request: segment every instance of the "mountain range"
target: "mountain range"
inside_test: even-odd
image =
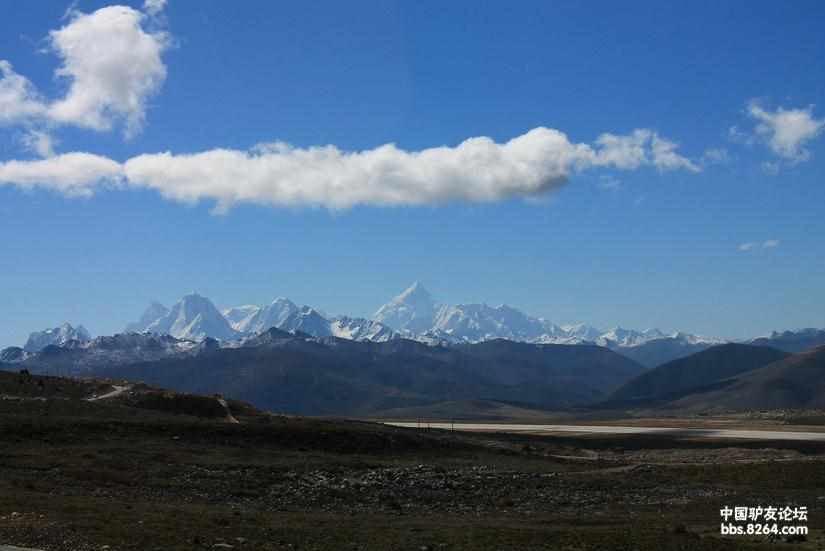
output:
[[[636,407],[643,406],[648,407],[674,400],[691,393],[696,392],[729,378],[751,370],[757,369],[787,357],[791,354],[766,346],[759,346],[735,343],[728,343],[709,348],[686,357],[671,361],[649,370],[626,383],[611,394],[609,401],[612,405],[632,406]]]
[[[148,333],[127,333],[59,346],[51,345],[32,355],[9,349],[3,352],[0,369],[26,370],[31,373],[81,377],[100,377],[138,381],[189,392],[222,393],[273,411],[298,414],[367,414],[391,408],[419,406],[449,400],[492,400],[523,403],[540,408],[568,408],[604,399],[611,391],[644,370],[642,366],[606,348],[592,345],[539,345],[496,339],[479,343],[443,346],[399,338],[382,342],[360,341],[331,336],[315,337],[299,331],[288,332],[273,328],[253,336],[227,343],[208,338],[198,342]]]
[[[642,412],[717,412],[780,409],[813,409],[825,407],[825,345],[792,354],[768,346],[736,343],[721,344],[650,370],[606,347],[594,345],[533,344],[502,339],[436,346],[399,337],[377,343],[330,336],[316,337],[300,331],[289,332],[272,328],[236,341],[190,340],[149,333],[126,333],[48,345],[37,353],[13,347],[0,351],[0,370],[26,371],[36,374],[132,380],[198,394],[222,393],[254,403],[259,407],[285,413],[321,415],[387,415],[396,412],[456,411],[471,417],[491,404],[509,404],[512,410],[533,411],[591,408]]]
[[[704,389],[698,390],[670,403],[669,408],[685,411],[700,411],[705,412],[724,411],[777,410],[789,409],[818,410],[825,408],[825,345],[796,353],[785,358],[721,381]]]
[[[600,405],[604,408],[611,409],[622,408],[640,411],[721,413],[726,412],[780,410],[819,410],[825,407],[825,346],[818,346],[800,352],[790,353],[762,345],[748,345],[731,343],[714,347],[645,372],[627,382],[617,389]]]
[[[381,342],[401,338],[437,345],[477,343],[497,339],[540,344],[597,345],[616,351],[646,367],[652,367],[696,353],[727,341],[723,339],[702,337],[682,332],[667,334],[657,329],[634,330],[618,327],[604,331],[585,324],[559,325],[543,318],[533,317],[507,305],[467,304],[450,305],[437,303],[423,285],[416,282],[377,310],[371,319],[346,316],[330,316],[311,306],[301,306],[282,296],[263,306],[245,305],[219,310],[208,298],[192,293],[184,296],[170,308],[156,302],[151,303],[137,321],[127,325],[126,332],[166,334],[179,339],[197,341],[210,338],[226,341],[238,341],[273,327],[284,331],[301,332],[316,337],[336,337],[361,341]],[[796,332],[775,333],[746,342],[793,352],[825,343],[825,330],[807,329]],[[23,349],[29,354],[51,344],[59,344],[72,340],[89,340],[89,333],[65,326],[33,334]]]
[[[434,345],[476,343],[494,339],[502,339],[540,344],[595,344],[616,350],[646,366],[658,365],[662,361],[684,356],[723,341],[681,333],[666,334],[656,329],[640,331],[618,327],[605,332],[585,324],[558,325],[545,319],[533,317],[507,305],[466,304],[450,305],[437,303],[421,283],[415,283],[379,308],[371,319],[346,316],[328,316],[309,306],[299,306],[287,298],[279,297],[266,306],[246,305],[224,309],[221,313],[224,323],[218,317],[217,310],[211,302],[197,294],[186,295],[170,309],[153,302],[138,321],[127,326],[127,331],[165,333],[184,339],[200,339],[206,336],[223,340],[237,340],[273,327],[287,331],[300,331],[316,337],[334,337],[381,342],[398,338],[406,338]]]
[[[73,341],[83,342],[91,340],[89,332],[81,325],[74,327],[68,323],[64,323],[58,327],[37,332],[31,333],[23,348],[25,352],[32,353],[37,352],[50,345],[62,346]]]

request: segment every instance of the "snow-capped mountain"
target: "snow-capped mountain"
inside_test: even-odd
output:
[[[604,332],[587,324],[557,325],[545,319],[533,317],[507,305],[492,307],[485,304],[469,304],[449,305],[437,304],[419,282],[412,286],[383,306],[376,312],[374,319],[383,323],[398,331],[401,336],[432,344],[449,344],[475,342],[499,338],[543,344],[596,344],[616,350],[634,353],[638,350],[640,355],[645,356],[649,353],[641,348],[649,346],[655,348],[655,359],[668,358],[724,342],[720,339],[707,338],[683,333],[667,334],[657,329],[636,330],[617,327]],[[430,325],[425,327],[425,322],[432,320]]]
[[[601,333],[585,325],[572,326],[567,330],[545,319],[533,317],[507,305],[493,307],[485,304],[470,304],[448,305],[435,303],[431,295],[418,281],[377,310],[373,319],[399,332],[402,336],[434,344],[474,342],[499,338],[526,342],[576,344],[597,338]]]
[[[483,304],[443,305],[438,308],[431,330],[454,336],[466,341],[474,342],[499,338],[522,341],[533,341],[544,336],[557,337],[564,335],[562,329],[554,324],[545,320],[531,317],[511,307],[504,305],[493,307]]]
[[[317,337],[325,337],[332,336],[332,331],[330,327],[330,321],[325,318],[316,310],[308,306],[304,306],[299,309],[288,316],[278,329],[291,332],[302,332]]]
[[[19,363],[24,361],[36,353],[31,353],[27,352],[20,347],[15,347],[14,346],[0,350],[0,362],[9,363]]]
[[[260,306],[254,305],[244,305],[235,307],[228,308],[221,311],[222,314],[234,329],[238,331],[245,332],[245,329],[239,329],[239,327],[244,328],[250,325],[253,319],[259,315],[262,309]]]
[[[239,334],[230,325],[226,318],[221,314],[210,300],[195,293],[184,296],[168,312],[145,327],[146,332],[170,335],[180,339],[202,340],[206,337],[210,337],[223,340],[231,340],[239,338]]]
[[[579,323],[581,324],[562,325],[561,328],[563,332],[571,338],[578,339],[583,342],[587,341],[594,342],[603,334],[603,331],[588,325]]]
[[[399,337],[400,335],[385,325],[373,320],[369,320],[362,318],[352,318],[345,316],[333,319],[330,323],[330,331],[332,335],[341,338],[360,341],[385,342]]]
[[[33,353],[26,352],[14,346],[0,351],[0,362],[15,364],[27,369],[33,361],[39,373],[67,376],[86,376],[93,369],[107,369],[126,364],[148,362],[171,357],[191,356],[216,346],[218,342],[211,339],[206,339],[200,342],[176,338],[172,336],[130,332],[107,336],[100,336],[87,341],[70,340],[63,344]]]
[[[157,320],[167,315],[169,311],[165,306],[157,302],[152,302],[143,313],[137,322],[130,323],[125,328],[125,332],[133,332],[138,333],[146,331],[147,327]]]
[[[32,332],[23,348],[28,353],[38,352],[49,345],[63,346],[72,341],[86,342],[92,339],[87,330],[81,324],[74,328],[70,323],[65,323],[58,327],[38,332]]]
[[[417,280],[408,288],[389,302],[379,308],[373,316],[373,320],[400,331],[407,331],[415,333],[422,333],[431,330],[436,313],[436,305],[430,294]]]
[[[223,314],[235,330],[242,333],[258,333],[272,327],[281,328],[288,318],[299,310],[298,306],[288,299],[280,297],[272,301],[269,305],[262,307],[250,305],[225,309]]]
[[[788,352],[799,352],[813,347],[825,345],[825,329],[807,328],[780,332],[774,331],[768,335],[752,339],[744,342],[755,345],[773,347]]]
[[[658,329],[646,329],[641,331],[616,327],[600,335],[594,341],[601,346],[614,347],[627,347],[639,345],[649,341],[665,337],[666,335]]]
[[[267,306],[245,305],[226,309],[220,314],[209,300],[198,295],[187,295],[170,310],[156,303],[152,304],[137,323],[129,325],[131,329],[197,340],[210,337],[226,341],[248,338],[273,328],[287,332],[301,332],[317,338],[336,337],[354,340],[385,341],[400,338],[415,340],[432,345],[445,345],[503,339],[541,344],[594,344],[607,347],[629,356],[646,365],[653,365],[700,350],[725,341],[681,333],[667,334],[657,329],[636,330],[617,327],[604,332],[587,324],[559,325],[545,319],[531,316],[507,305],[491,306],[484,304],[438,304],[420,282],[416,282],[379,309],[371,320],[346,316],[328,316],[316,308],[297,305],[287,298],[277,298]],[[149,320],[159,314],[158,319]]]
[[[381,342],[400,336],[387,326],[373,320],[345,316],[329,317],[317,309],[307,306],[300,307],[288,299],[281,297],[275,299],[268,306],[247,305],[228,308],[219,313],[208,299],[192,293],[184,297],[170,310],[156,303],[151,304],[139,322],[127,325],[128,331],[171,335],[183,339],[199,340],[209,337],[225,340],[237,340],[259,334],[273,328],[289,332],[302,332],[314,337],[333,337]],[[160,314],[159,318],[151,319],[153,314]]]

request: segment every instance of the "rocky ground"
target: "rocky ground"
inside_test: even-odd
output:
[[[463,434],[387,427],[370,423],[268,416],[229,402],[238,423],[227,423],[221,410],[213,410],[214,398],[123,396],[123,404],[62,399],[0,401],[0,546],[6,544],[52,551],[181,550],[201,549],[306,550],[564,549],[569,550],[825,549],[825,450],[813,444],[672,440],[660,437],[595,437]],[[719,509],[725,505],[807,505],[810,534],[803,539],[719,536]],[[173,414],[171,406],[184,408],[189,414]]]

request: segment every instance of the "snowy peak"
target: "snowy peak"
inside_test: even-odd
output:
[[[303,306],[288,316],[278,329],[293,332],[300,332],[317,337],[325,337],[332,336],[329,320],[325,318],[316,310],[307,306]]]
[[[146,331],[159,334],[168,334],[181,339],[201,340],[208,337],[231,341],[239,336],[210,300],[195,293],[185,296],[172,307],[166,315],[156,320],[147,327]]]
[[[601,330],[585,324],[573,324],[571,325],[565,325],[561,326],[562,331],[567,334],[568,337],[581,339],[583,341],[594,341],[600,337],[603,333]]]
[[[417,280],[399,295],[393,299],[395,302],[410,304],[432,304],[433,302],[432,297],[428,290]]]
[[[242,306],[234,307],[223,310],[222,314],[227,320],[233,328],[239,331],[245,331],[245,329],[239,329],[239,327],[244,327],[261,312],[262,308],[256,305],[244,305]]]
[[[464,340],[473,341],[486,340],[498,338],[527,341],[534,340],[544,335],[557,335],[562,331],[559,327],[547,321],[531,317],[511,307],[504,305],[496,307],[491,307],[485,304],[464,304],[466,305],[442,306],[438,311],[431,329],[437,333],[443,333],[456,336]]]
[[[258,316],[251,320],[249,326],[239,330],[253,332],[258,332],[263,331],[272,327],[281,328],[288,318],[297,312],[299,308],[297,305],[288,299],[282,297],[278,297],[267,306],[263,308]]]
[[[596,344],[618,350],[638,349],[649,343],[656,349],[672,348],[683,350],[687,346],[714,345],[725,341],[681,333],[666,334],[658,329],[635,330],[617,327],[605,332],[586,324],[557,325],[546,319],[531,316],[509,305],[491,306],[484,304],[438,304],[423,285],[417,281],[380,308],[371,319],[342,316],[331,317],[309,306],[299,306],[287,298],[278,297],[266,306],[250,305],[238,306],[218,312],[209,299],[194,293],[184,297],[169,310],[157,302],[150,305],[139,321],[128,327],[133,331],[167,334],[183,339],[202,340],[207,337],[228,341],[256,335],[273,328],[288,332],[300,332],[315,337],[336,337],[354,340],[385,341],[401,337],[432,344],[467,343],[498,339],[545,344]]]
[[[288,299],[279,297],[266,306],[248,305],[230,308],[223,311],[223,315],[229,322],[232,328],[241,333],[259,333],[273,327],[280,328],[290,316],[299,310],[298,306]]]
[[[646,342],[657,339],[666,337],[666,335],[657,329],[646,329],[641,331],[616,327],[597,337],[596,342],[603,346],[609,346],[626,347],[637,346]]]
[[[87,330],[81,324],[74,328],[70,323],[65,323],[58,327],[38,332],[32,332],[23,348],[26,352],[32,353],[37,352],[50,345],[63,346],[72,341],[86,342],[92,339]]]
[[[126,332],[144,332],[149,325],[164,316],[168,314],[169,310],[163,305],[155,301],[153,301],[143,313],[138,321],[128,324],[125,329]]]
[[[373,320],[397,330],[404,330],[416,332],[422,332],[428,330],[432,325],[434,316],[436,312],[436,306],[430,293],[417,281],[389,302],[379,308],[373,316]]]
[[[362,341],[383,342],[391,340],[399,336],[395,331],[377,321],[360,318],[351,318],[346,316],[342,316],[331,321],[330,326],[330,330],[333,336],[346,339]]]

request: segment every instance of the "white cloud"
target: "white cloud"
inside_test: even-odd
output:
[[[646,145],[650,139],[652,132],[646,129],[637,129],[631,134],[622,136],[606,133],[599,136],[596,142],[600,149],[598,159],[601,164],[612,165],[625,170],[637,168],[647,160]]]
[[[750,116],[758,121],[755,130],[757,137],[766,143],[775,154],[786,160],[794,163],[807,160],[811,154],[804,147],[806,143],[820,134],[825,126],[825,119],[818,120],[814,118],[812,105],[806,109],[785,109],[781,107],[772,112],[765,110],[757,101],[751,101],[747,109]]]
[[[144,11],[150,15],[155,16],[162,12],[164,10],[168,0],[145,0],[143,7]]]
[[[645,130],[626,136],[604,135],[597,140],[595,147],[581,143],[571,143],[564,133],[552,129],[536,128],[501,145],[486,137],[471,138],[454,147],[441,147],[409,152],[390,144],[359,152],[344,152],[333,146],[300,149],[281,143],[259,145],[251,151],[218,149],[190,155],[154,154],[137,156],[124,164],[124,171],[130,184],[158,190],[164,197],[191,203],[205,199],[217,201],[220,210],[237,203],[258,203],[276,206],[317,205],[335,209],[361,204],[382,206],[436,204],[452,201],[486,202],[515,197],[533,197],[557,190],[564,185],[573,172],[593,167],[610,167],[628,170],[648,165],[664,170],[687,167],[680,163],[660,163],[652,149],[655,134]]]
[[[41,117],[46,113],[46,107],[39,97],[34,87],[29,80],[15,72],[11,64],[5,60],[0,60],[0,124],[14,124]]]
[[[0,185],[11,184],[25,189],[39,187],[55,190],[71,196],[87,196],[92,194],[95,188],[104,183],[115,182],[121,178],[122,168],[120,164],[107,158],[87,153],[67,153],[41,160],[0,162]]]
[[[49,33],[49,48],[61,58],[62,64],[54,73],[57,77],[67,82],[67,91],[64,97],[51,101],[43,98],[29,80],[16,72],[8,61],[0,60],[0,125],[18,124],[29,127],[52,127],[60,125],[72,125],[106,132],[122,121],[127,137],[139,132],[144,122],[148,98],[158,91],[166,77],[166,68],[160,56],[170,42],[165,32],[146,32],[141,25],[147,17],[141,12],[125,6],[108,6],[87,15],[72,9],[66,15],[71,19],[65,26]]]
[[[679,155],[675,151],[678,144],[653,134],[651,141],[652,163],[660,170],[671,170],[684,169],[693,172],[699,172],[700,168],[688,159]]]
[[[89,14],[74,12],[68,25],[49,34],[51,47],[64,61],[55,74],[65,78],[70,82],[66,97],[49,105],[48,116],[53,122],[76,125],[100,131],[111,129],[116,120],[124,120],[127,136],[140,130],[144,121],[147,99],[159,89],[166,77],[166,68],[160,56],[169,43],[165,33],[146,33],[141,26],[144,14],[126,6],[108,6]]]
[[[766,249],[771,249],[779,247],[781,243],[781,241],[777,239],[770,239],[764,241],[760,243],[756,242],[749,242],[743,243],[738,246],[738,250],[743,251],[751,251],[759,248]]]
[[[630,170],[645,165],[666,169],[687,167],[679,163],[662,167],[652,150],[655,134],[650,133],[641,145],[627,149],[614,144],[632,142],[639,131],[628,137],[611,135],[610,140],[599,139],[595,147],[582,143],[573,143],[560,131],[539,127],[504,143],[497,143],[486,137],[471,138],[454,147],[443,146],[417,151],[405,151],[391,144],[359,152],[344,152],[333,146],[298,148],[283,143],[261,144],[249,151],[219,149],[185,155],[167,153],[139,155],[121,164],[103,157],[81,153],[61,155],[40,161],[10,161],[0,165],[0,182],[25,187],[39,185],[61,191],[91,193],[97,185],[122,178],[131,186],[155,189],[165,197],[183,202],[216,201],[220,210],[238,203],[253,203],[280,206],[316,205],[334,209],[347,208],[358,204],[379,206],[436,204],[452,201],[487,202],[516,197],[534,197],[557,190],[565,184],[572,173],[594,167],[603,167]]]
[[[635,169],[642,165],[653,165],[658,169],[664,171],[680,169],[686,169],[693,172],[699,172],[700,168],[686,158],[675,153],[678,144],[660,137],[657,133],[647,129],[636,129],[630,135],[619,136],[608,133],[602,134],[595,142],[600,148],[594,162],[596,164],[611,165],[621,169]]]

